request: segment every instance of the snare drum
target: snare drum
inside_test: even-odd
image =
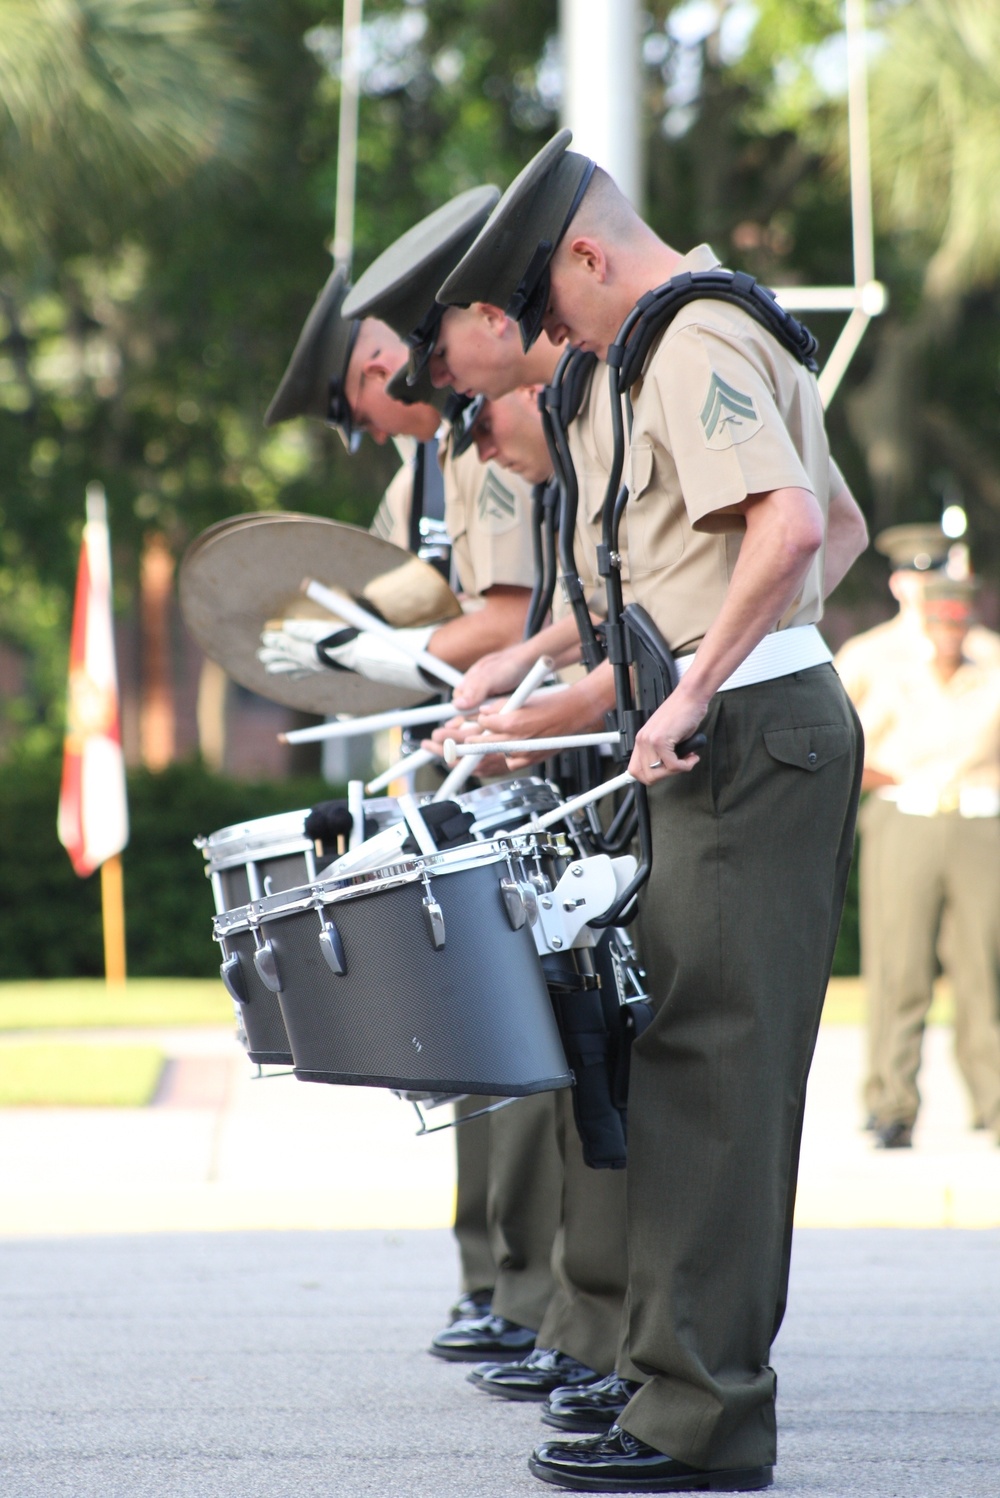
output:
[[[235,824],[194,841],[204,854],[207,876],[211,883],[217,916],[315,881],[319,872],[335,855],[317,858],[314,842],[304,834],[309,808]],[[237,1032],[251,1059],[258,1064],[292,1065],[292,1054],[276,993],[271,984],[266,962],[255,961],[256,950],[248,926],[221,939],[223,958],[219,973],[237,1008]],[[396,801],[383,798],[365,802],[365,820],[380,830],[402,819]]]
[[[375,871],[315,883],[216,917],[216,931],[221,941],[248,941],[277,988],[297,1075],[304,1080],[386,1087],[393,1090],[518,1096],[572,1085],[515,866],[504,843],[482,842],[427,856],[409,856]]]

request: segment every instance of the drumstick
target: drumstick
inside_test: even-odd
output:
[[[440,754],[421,749],[413,752],[399,760],[366,784],[366,794],[373,795],[386,787],[396,779],[410,774],[431,763],[440,759]]]
[[[439,850],[412,794],[405,793],[398,797],[399,808],[422,853],[426,855],[435,855]]]
[[[364,828],[364,787],[361,780],[349,780],[347,786],[348,798],[348,809],[352,818],[352,827],[349,837],[348,850],[354,850],[365,841]]]
[[[530,696],[536,687],[553,668],[554,663],[551,657],[543,655],[537,659],[500,711],[505,712],[520,708]],[[473,774],[481,759],[490,751],[484,750],[474,757],[468,756],[455,766],[433,797],[434,801],[444,800],[457,793]]]
[[[549,753],[570,749],[604,745],[621,745],[621,734],[607,731],[530,739],[499,739],[492,742],[484,740],[467,743],[458,743],[453,739],[445,739],[443,758],[450,766],[459,758],[487,753],[498,753],[504,755],[516,755],[539,752]]]
[[[635,777],[628,772],[624,772],[570,799],[548,812],[515,829],[516,833],[524,833],[544,830],[588,805],[619,790],[624,789],[635,783]]]
[[[306,578],[302,584],[302,591],[311,599],[356,629],[382,637],[398,651],[437,679],[454,688],[460,684],[463,673],[429,652],[408,645],[399,639],[398,631],[345,595],[332,591],[317,581]]]
[[[462,709],[448,703],[430,703],[423,706],[392,710],[355,718],[342,718],[300,729],[289,730],[277,736],[280,743],[300,744],[376,733],[388,728],[445,722],[451,717],[473,716],[481,710],[481,705],[474,708]],[[567,683],[537,688],[535,696],[543,696],[567,690]]]

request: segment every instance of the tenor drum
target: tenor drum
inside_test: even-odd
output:
[[[481,842],[427,856],[407,856],[370,873],[323,880],[217,917],[216,934],[228,944],[239,937],[256,947],[257,967],[268,963],[277,989],[297,1075],[304,1080],[384,1087],[404,1091],[518,1096],[572,1085],[517,872],[505,843]]]
[[[194,841],[203,853],[218,916],[312,882],[335,855],[317,858],[314,841],[303,832],[309,808],[235,824]],[[279,1004],[266,963],[258,959],[248,924],[220,939],[223,959],[219,973],[236,1006],[238,1031],[254,1063],[292,1065],[292,1054]],[[382,800],[365,802],[365,824],[371,819],[380,830],[401,818],[395,802]]]

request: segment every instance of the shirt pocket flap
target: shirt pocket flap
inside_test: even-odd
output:
[[[851,743],[851,734],[846,725],[821,725],[764,731],[763,735],[767,751],[779,761],[807,771],[815,771],[847,752]]]
[[[645,443],[636,442],[630,448],[629,489],[630,497],[634,499],[640,495],[648,488],[653,475],[654,459],[652,445]]]

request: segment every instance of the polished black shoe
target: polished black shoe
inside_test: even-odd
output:
[[[478,1318],[459,1320],[433,1338],[429,1351],[434,1355],[447,1360],[479,1362],[483,1361],[508,1362],[522,1358],[534,1348],[535,1332],[500,1316],[489,1313]]]
[[[553,1349],[536,1349],[525,1358],[513,1363],[499,1364],[485,1362],[468,1374],[468,1381],[488,1393],[510,1400],[544,1400],[554,1389],[592,1383],[598,1376],[595,1371],[568,1355]]]
[[[752,1491],[769,1487],[774,1479],[771,1465],[705,1471],[675,1460],[647,1445],[616,1425],[605,1435],[595,1435],[571,1442],[546,1442],[533,1453],[528,1465],[533,1475],[552,1484],[575,1491],[625,1493],[706,1491]]]
[[[875,1130],[875,1147],[879,1149],[907,1149],[912,1147],[913,1126],[900,1120],[896,1120]]]
[[[579,1387],[556,1388],[551,1394],[544,1407],[541,1417],[543,1422],[557,1429],[583,1433],[604,1433],[612,1426],[641,1385],[613,1374]]]
[[[492,1289],[479,1289],[462,1295],[450,1309],[449,1314],[449,1326],[460,1320],[468,1320],[479,1319],[490,1312],[492,1300]]]

